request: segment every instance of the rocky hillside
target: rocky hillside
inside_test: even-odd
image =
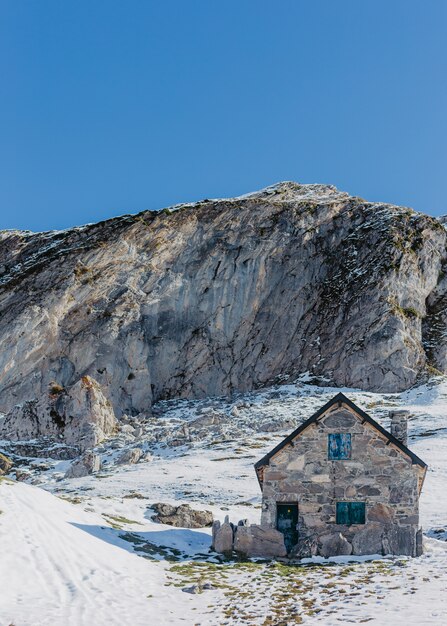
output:
[[[152,401],[180,396],[194,398],[248,390],[273,382],[295,378],[304,373],[329,379],[333,384],[386,392],[408,389],[432,367],[447,372],[447,316],[446,231],[438,220],[402,207],[366,201],[325,185],[302,185],[286,182],[240,198],[201,201],[155,212],[148,211],[64,231],[39,233],[8,231],[0,232],[0,412],[9,413],[17,403],[37,403],[61,428],[68,417],[54,406],[69,406],[77,400],[60,401],[85,376],[112,404],[116,416],[149,411]]]

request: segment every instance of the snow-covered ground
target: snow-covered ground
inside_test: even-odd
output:
[[[375,394],[346,389],[341,390],[387,428],[387,412],[394,407],[409,408],[415,416],[410,424],[410,447],[430,465],[421,500],[421,520],[425,534],[425,553],[420,559],[343,557],[328,562],[318,558],[299,565],[224,561],[210,550],[210,529],[180,529],[152,522],[150,505],[156,502],[189,503],[195,508],[211,510],[216,518],[259,520],[261,498],[252,464],[339,390],[302,384],[279,386],[227,400],[183,401],[161,403],[138,444],[151,451],[153,459],[128,466],[116,466],[113,461],[119,449],[113,441],[99,449],[106,464],[99,475],[69,480],[62,478],[69,462],[40,459],[30,466],[29,484],[0,480],[0,626],[51,626],[181,624],[219,625],[224,624],[324,624],[328,626],[346,623],[441,625],[447,622],[447,381],[441,378],[401,394]],[[217,432],[213,426],[206,427],[187,445],[170,446],[166,433],[179,431],[210,411],[224,418]],[[182,591],[194,585],[199,594]]]

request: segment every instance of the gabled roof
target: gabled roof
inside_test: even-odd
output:
[[[284,447],[291,442],[310,425],[318,421],[318,418],[326,412],[331,407],[335,404],[339,404],[344,403],[354,411],[366,422],[367,422],[384,436],[404,454],[411,458],[413,464],[421,466],[425,471],[427,464],[423,461],[406,446],[385,429],[361,409],[342,393],[338,393],[315,413],[261,459],[254,466],[259,478],[258,470],[269,464],[270,459],[280,451]]]

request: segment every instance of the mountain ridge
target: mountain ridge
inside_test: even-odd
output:
[[[155,211],[144,211],[65,230],[39,233],[0,231],[0,412],[7,413],[18,403],[46,398],[53,383],[68,390],[86,375],[92,377],[110,399],[117,415],[149,412],[152,401],[167,398],[231,394],[298,377],[305,372],[331,380],[334,385],[395,392],[409,387],[435,369],[447,371],[447,352],[444,341],[446,292],[446,231],[438,219],[390,204],[364,201],[330,185],[303,185],[287,181],[235,198],[197,201]]]

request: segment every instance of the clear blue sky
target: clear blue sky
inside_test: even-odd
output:
[[[356,196],[408,205],[431,214],[447,213],[446,185],[447,159],[447,2],[443,0],[416,1],[410,0],[97,0],[0,0],[0,228],[27,228],[35,230],[62,228],[138,210],[155,209],[182,201],[236,195],[283,180],[332,183]]]

